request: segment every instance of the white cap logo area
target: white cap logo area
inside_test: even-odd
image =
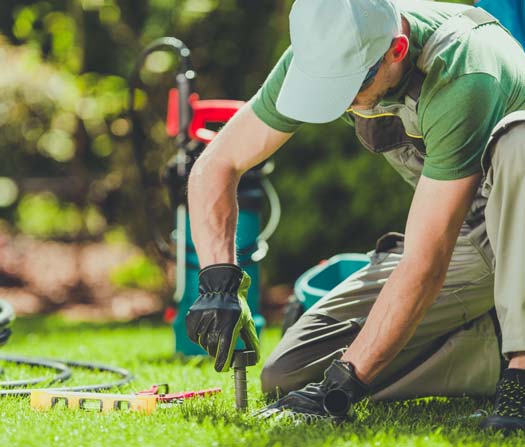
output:
[[[380,60],[390,46],[393,38],[401,32],[401,16],[393,0],[295,0],[290,15],[290,33],[293,53],[293,57],[277,100],[277,110],[284,115],[303,122],[320,123],[332,121],[342,115],[355,98],[370,68]]]

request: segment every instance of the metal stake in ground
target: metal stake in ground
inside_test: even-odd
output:
[[[245,351],[239,350],[234,352],[232,365],[234,370],[234,382],[235,392],[236,410],[246,410],[248,406],[246,366],[250,366],[255,365],[257,360],[255,351]]]

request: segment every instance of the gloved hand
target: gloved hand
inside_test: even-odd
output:
[[[222,372],[229,370],[238,336],[240,335],[245,344],[247,349],[256,351],[257,361],[260,357],[259,343],[255,327],[247,301],[247,295],[251,280],[247,273],[242,271],[238,266],[231,264],[215,264],[202,269],[199,274],[199,297],[190,308],[186,316],[186,327],[189,338],[207,351],[211,356],[215,357],[215,371]]]
[[[266,407],[255,415],[261,418],[267,418],[277,413],[287,413],[293,416],[299,416],[306,420],[312,420],[331,417],[341,420],[351,416],[353,411],[352,404],[360,400],[368,394],[368,387],[357,378],[352,364],[344,361],[334,360],[330,366],[325,372],[324,380],[319,383],[312,383],[297,391],[292,391],[276,402]]]

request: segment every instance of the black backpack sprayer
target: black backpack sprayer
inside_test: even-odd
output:
[[[142,129],[140,116],[135,107],[137,89],[140,83],[139,74],[149,55],[157,51],[173,52],[179,59],[178,69],[175,74],[175,86],[169,90],[166,123],[166,132],[176,151],[162,171],[161,178],[169,193],[175,224],[171,237],[176,246],[175,250],[170,249],[172,244],[163,237],[153,217],[154,213],[150,203],[144,195],[145,214],[150,231],[160,253],[176,263],[176,288],[174,294],[176,314],[173,324],[176,352],[185,355],[206,355],[205,351],[189,339],[186,333],[185,314],[198,296],[198,276],[200,268],[196,251],[192,240],[185,192],[189,174],[194,163],[217,133],[207,126],[223,125],[243,106],[244,102],[233,100],[201,100],[194,90],[195,73],[192,68],[190,57],[191,52],[181,40],[170,37],[157,39],[144,50],[137,60],[130,82],[130,95],[129,110],[133,131],[133,150],[144,192],[147,186],[147,174],[144,165],[145,152],[144,147],[145,135]],[[280,217],[280,203],[276,192],[266,175],[272,170],[272,163],[264,162],[246,173],[242,178],[238,187],[239,212],[236,237],[238,264],[251,276],[252,284],[248,296],[248,303],[259,335],[266,322],[259,310],[260,294],[260,273],[259,262],[266,256],[268,249],[267,241],[277,227]],[[240,341],[233,362],[234,368],[237,408],[246,407],[246,367],[254,363],[254,354],[244,350]],[[261,217],[265,195],[269,203],[270,213],[268,224],[261,230]]]
[[[189,174],[195,161],[217,133],[206,126],[224,124],[241,108],[244,102],[233,100],[201,100],[194,90],[195,73],[192,68],[189,49],[181,40],[167,37],[156,40],[142,52],[136,64],[130,83],[130,115],[132,120],[134,153],[142,183],[146,186],[146,175],[144,164],[143,135],[139,115],[135,109],[135,98],[139,80],[139,72],[150,54],[161,50],[174,52],[179,58],[179,67],[175,75],[175,87],[170,89],[165,130],[176,148],[176,153],[167,163],[162,172],[162,180],[168,189],[175,220],[175,228],[172,233],[172,239],[177,245],[174,253],[170,248],[170,244],[161,235],[156,224],[151,218],[150,202],[145,200],[146,215],[152,235],[160,252],[176,262],[176,289],[173,297],[178,313],[173,325],[175,337],[175,352],[187,355],[202,355],[206,352],[187,338],[184,317],[198,295],[198,283],[199,263],[191,236],[185,191]],[[259,310],[260,290],[260,273],[259,262],[266,256],[268,249],[267,241],[277,227],[280,216],[280,203],[277,195],[267,176],[272,167],[271,163],[265,162],[247,172],[241,180],[238,189],[239,213],[236,238],[238,260],[241,268],[251,276],[252,280],[248,301],[258,334],[266,324]],[[270,207],[270,216],[267,224],[261,232],[261,212],[266,194]]]

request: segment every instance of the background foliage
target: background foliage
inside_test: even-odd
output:
[[[18,230],[41,237],[69,240],[96,239],[110,229],[124,227],[128,236],[143,245],[148,242],[142,211],[137,205],[140,187],[131,154],[130,125],[125,116],[128,87],[127,77],[140,50],[157,37],[167,35],[179,37],[190,47],[197,76],[196,87],[202,98],[249,99],[260,85],[276,60],[289,43],[287,15],[292,1],[259,0],[3,0],[0,21],[0,62],[4,68],[0,73],[0,218]],[[336,253],[371,249],[377,237],[387,231],[403,231],[411,191],[384,161],[360,148],[351,129],[341,122],[326,125],[307,125],[275,156],[276,168],[271,178],[280,194],[283,206],[282,222],[271,242],[270,254],[264,265],[269,283],[291,282],[308,267]],[[171,154],[164,134],[163,121],[166,93],[178,62],[165,54],[155,53],[146,62],[146,69],[141,75],[145,90],[140,99],[148,135],[147,169],[150,174],[150,197],[154,202],[165,231],[171,227],[171,214],[158,180],[159,169]]]

